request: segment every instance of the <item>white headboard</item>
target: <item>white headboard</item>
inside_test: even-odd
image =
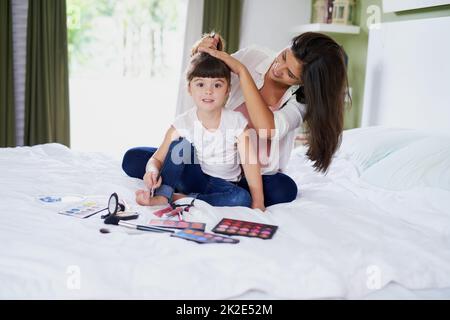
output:
[[[450,17],[437,18],[387,23],[380,24],[380,29],[370,29],[366,74],[362,126],[382,125],[396,127],[429,129],[435,131],[450,132]]]

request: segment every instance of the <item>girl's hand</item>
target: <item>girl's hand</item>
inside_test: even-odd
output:
[[[266,209],[264,205],[264,202],[258,201],[253,201],[252,204],[252,209],[259,209],[264,212]]]
[[[157,181],[157,179],[159,171],[155,168],[146,173],[144,176],[144,182],[148,189],[156,189],[160,187],[162,183],[162,179],[161,175]]]
[[[246,67],[238,60],[233,57],[227,53],[226,52],[213,49],[204,47],[200,47],[199,46],[198,51],[207,53],[214,57],[215,57],[221,60],[226,64],[227,64],[231,71],[235,73],[239,76],[242,72],[246,70]]]

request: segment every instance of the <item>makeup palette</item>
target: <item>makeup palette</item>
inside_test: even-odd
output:
[[[98,201],[94,200],[87,200],[80,203],[75,204],[64,209],[57,213],[62,214],[80,218],[86,218],[91,216],[101,211],[106,210],[104,204],[100,204]]]
[[[182,221],[168,220],[156,219],[152,219],[149,223],[150,226],[154,226],[167,228],[182,229],[193,229],[199,231],[204,231],[206,226],[206,224],[205,223],[193,222]]]
[[[258,223],[240,220],[238,220],[223,218],[212,230],[212,232],[228,235],[234,235],[251,237],[255,237],[263,239],[271,239],[275,233],[279,226]]]
[[[187,240],[194,241],[198,243],[225,243],[234,244],[239,243],[239,240],[214,234],[191,229],[185,229],[170,235],[173,237],[181,238]]]

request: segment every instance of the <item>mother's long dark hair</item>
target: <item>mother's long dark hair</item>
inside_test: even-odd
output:
[[[308,150],[306,154],[314,163],[313,165],[316,170],[326,172],[331,162],[333,155],[340,145],[343,130],[345,99],[348,86],[345,51],[334,40],[324,34],[308,32],[295,37],[292,41],[291,49],[296,59],[301,62],[303,67],[301,77],[302,85],[296,94],[297,101],[306,105],[306,113],[304,119],[308,133]]]

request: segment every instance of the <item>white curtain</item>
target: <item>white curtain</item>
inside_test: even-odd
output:
[[[24,142],[25,104],[25,85],[26,63],[27,24],[28,4],[28,0],[12,0],[13,32],[13,50],[14,60],[13,64],[14,70],[15,107],[16,121],[16,146],[23,146]]]
[[[189,109],[193,106],[193,102],[187,91],[187,84],[185,78],[185,71],[190,58],[190,51],[193,44],[200,38],[202,34],[203,14],[204,0],[188,0],[186,26],[185,30],[183,54],[182,56],[181,73],[179,84],[176,111],[176,115],[178,115]]]

